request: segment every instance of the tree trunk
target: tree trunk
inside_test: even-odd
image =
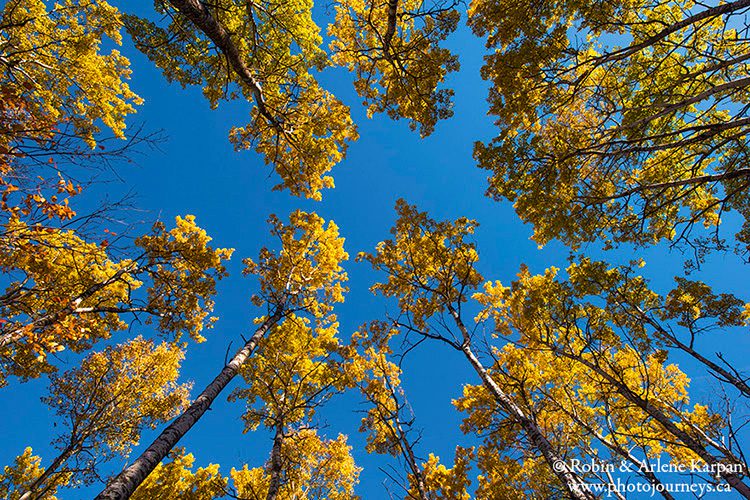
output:
[[[555,353],[581,363],[602,377],[609,383],[626,399],[640,408],[648,415],[653,418],[684,445],[712,467],[716,467],[717,471],[721,471],[722,462],[711,454],[703,445],[671,420],[666,414],[636,393],[632,389],[603,369],[597,364],[561,350],[553,348]],[[737,474],[730,472],[721,472],[721,477],[740,494],[744,497],[750,499],[750,487],[742,481]]]
[[[266,106],[260,83],[255,77],[252,69],[247,66],[236,43],[232,39],[231,34],[216,20],[209,10],[207,4],[199,0],[169,0],[170,4],[189,20],[193,23],[193,25],[207,36],[225,56],[229,64],[239,79],[248,86],[253,94],[259,113],[273,126],[279,131],[282,125]]]
[[[583,487],[584,483],[570,467],[556,452],[549,441],[535,422],[525,414],[523,410],[501,389],[471,350],[469,346],[465,344],[462,348],[463,353],[482,380],[485,387],[492,395],[496,401],[522,428],[537,450],[542,453],[547,463],[565,488],[570,498],[577,500],[589,500],[596,498]]]
[[[120,500],[129,498],[152,471],[167,455],[184,435],[188,432],[210,407],[219,394],[237,374],[239,369],[252,352],[261,338],[281,319],[282,313],[280,309],[266,319],[247,342],[235,355],[219,374],[204,390],[185,412],[172,422],[141,455],[135,462],[126,468],[113,480],[106,487],[100,494],[96,496],[95,500]]]
[[[387,13],[387,27],[386,32],[383,38],[383,51],[387,54],[390,52],[391,42],[396,32],[397,22],[397,14],[398,0],[388,0],[387,4],[388,8]]]
[[[283,467],[283,462],[282,449],[284,438],[284,426],[280,421],[276,426],[276,430],[271,453],[269,467],[270,482],[266,497],[266,500],[277,500],[281,486]]]
[[[55,474],[56,474],[60,466],[66,462],[74,453],[75,445],[71,444],[70,446],[66,447],[63,451],[44,471],[29,487],[27,491],[21,496],[19,500],[29,500],[39,498],[41,498],[41,494],[34,495],[42,485]]]
[[[448,308],[463,337],[463,342],[461,350],[483,382],[485,387],[495,399],[498,404],[520,425],[535,447],[543,456],[549,466],[561,482],[567,492],[569,497],[575,500],[590,500],[596,497],[584,488],[584,483],[565,461],[558,455],[546,437],[533,419],[529,418],[519,406],[502,390],[472,351],[470,345],[470,335],[457,311],[453,307]]]
[[[400,423],[398,414],[397,412],[395,420],[395,426],[398,433],[400,445],[401,445],[404,457],[414,478],[415,485],[419,494],[420,500],[430,500],[425,485],[423,473],[419,466],[411,444],[409,441],[407,436]]]

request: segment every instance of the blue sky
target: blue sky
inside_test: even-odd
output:
[[[220,283],[216,311],[220,319],[204,344],[189,346],[182,379],[194,381],[194,395],[222,368],[229,343],[234,351],[242,342],[241,336],[252,332],[252,319],[263,312],[249,304],[254,283],[240,275],[242,257],[255,257],[261,246],[269,244],[266,219],[273,212],[283,219],[294,209],[313,210],[326,219],[335,220],[346,240],[346,249],[352,257],[359,251],[372,250],[377,242],[388,237],[394,218],[394,201],[402,197],[438,219],[467,216],[481,223],[476,236],[483,276],[509,283],[524,262],[535,272],[566,265],[567,250],[555,242],[540,250],[530,239],[531,227],[520,222],[510,205],[484,198],[486,173],[475,167],[471,154],[474,141],[492,138],[491,119],[486,116],[486,84],[479,76],[483,46],[463,27],[448,44],[460,53],[462,70],[448,79],[456,93],[454,118],[440,123],[432,136],[423,140],[403,122],[394,122],[381,115],[369,120],[352,88],[350,75],[338,69],[321,74],[323,85],[350,106],[359,130],[360,140],[350,146],[347,158],[332,171],[337,188],[323,192],[323,202],[312,202],[270,189],[279,181],[254,152],[234,152],[226,137],[231,126],[246,124],[250,107],[245,103],[224,103],[212,111],[198,88],[183,89],[166,83],[157,69],[126,42],[123,52],[132,60],[134,90],[146,100],[131,123],[144,123],[147,130],[163,129],[168,138],[158,151],[148,151],[133,163],[117,167],[123,182],[97,187],[97,195],[115,198],[131,190],[137,194],[133,204],[143,211],[131,215],[148,222],[158,218],[171,223],[175,215],[193,214],[218,246],[237,249],[229,267],[231,277]],[[420,454],[436,453],[450,465],[455,445],[472,442],[459,431],[460,417],[450,404],[465,383],[479,383],[462,359],[442,345],[426,343],[410,355],[405,362],[404,386],[422,432]],[[228,403],[225,398],[239,383],[237,379],[181,443],[196,456],[197,464],[219,463],[224,474],[234,467],[263,465],[271,446],[271,436],[263,432],[242,435],[242,403]],[[7,409],[0,430],[0,463],[8,463],[28,445],[48,463],[56,455],[49,445],[56,431],[51,414],[38,399],[45,393],[46,379],[21,384],[15,383],[0,392],[0,407]],[[392,461],[363,453],[364,436],[357,432],[362,406],[357,393],[334,398],[322,413],[323,432],[332,438],[341,432],[349,435],[357,464],[364,467],[358,492],[364,498],[384,498],[382,468]],[[367,291],[376,277],[365,263],[357,264],[347,262],[351,291],[338,311],[342,338],[346,338],[363,322],[383,318],[389,304]],[[615,254],[618,261],[644,255],[648,263],[645,271],[658,287],[669,287],[673,275],[680,272],[680,259],[660,248],[634,254],[625,249]],[[734,256],[713,256],[701,272],[725,290],[742,291],[749,276]],[[748,341],[720,336],[715,346],[747,353]],[[709,390],[709,382],[696,376],[697,393]],[[79,499],[98,487],[62,496]],[[144,432],[142,444],[150,442],[157,432]],[[111,462],[112,471],[123,464]],[[132,337],[144,327],[135,326]]]

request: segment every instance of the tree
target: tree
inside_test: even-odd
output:
[[[422,138],[432,133],[438,120],[452,117],[452,89],[439,88],[448,73],[459,69],[458,58],[440,44],[456,29],[460,14],[455,8],[458,3],[420,2],[391,0],[382,2],[360,0],[339,2],[336,6],[336,20],[330,27],[332,58],[334,63],[343,66],[356,74],[355,87],[367,107],[368,115],[385,111],[393,119],[406,118],[412,131],[419,127]]]
[[[388,282],[375,284],[371,291],[399,298],[399,307],[404,317],[403,321],[398,319],[396,324],[420,336],[441,341],[462,353],[497,403],[522,428],[532,447],[542,455],[550,467],[558,463],[566,464],[532,416],[528,414],[503,390],[478,357],[472,344],[472,334],[461,315],[462,304],[468,300],[467,294],[476,289],[482,278],[473,265],[479,259],[473,244],[464,241],[464,237],[473,233],[476,223],[465,218],[452,222],[437,222],[400,200],[397,204],[398,219],[392,231],[394,239],[379,243],[376,254],[360,254],[360,259],[366,259],[377,270],[386,271]],[[580,498],[588,498],[579,490],[581,482],[575,471],[566,466],[555,472],[567,494]],[[437,326],[430,327],[429,320],[436,316]],[[448,335],[438,333],[443,325],[449,331]],[[447,326],[447,321],[455,325],[453,329]]]
[[[129,342],[88,355],[79,367],[60,375],[52,374],[50,393],[44,400],[54,411],[67,431],[54,441],[60,453],[27,487],[21,499],[45,498],[49,490],[64,484],[90,483],[99,478],[97,468],[102,463],[119,455],[127,455],[132,447],[138,444],[142,427],[152,427],[172,417],[188,402],[189,386],[176,383],[184,353],[178,346],[165,343],[157,346],[139,336]]]
[[[515,280],[487,281],[480,270],[475,221],[465,216],[441,221],[399,199],[391,236],[357,257],[380,276],[370,290],[383,298],[388,312],[351,333],[338,322],[355,314],[339,306],[347,292],[344,240],[336,225],[307,210],[269,219],[276,250],[263,247],[256,260],[244,259],[244,274],[257,278],[255,330],[192,403],[178,372],[188,340],[203,341],[232,249],[216,248],[192,216],[178,217],[173,229],[158,221],[150,232],[116,234],[105,224],[104,210],[79,214],[92,185],[88,167],[126,157],[151,136],[125,130],[141,100],[129,87],[130,60],[118,50],[122,28],[169,82],[201,87],[210,107],[232,101],[244,106],[249,118],[232,126],[228,137],[236,150],[254,149],[281,179],[275,189],[318,202],[334,184],[331,172],[359,135],[347,104],[322,86],[324,69],[349,75],[369,117],[382,112],[426,137],[454,113],[452,83],[463,47],[452,44],[463,4],[451,1],[341,0],[320,14],[310,1],[156,0],[151,13],[98,1],[10,0],[0,16],[0,232],[0,386],[47,376],[51,386],[43,401],[65,422],[55,444],[60,454],[47,465],[28,448],[0,476],[0,494],[15,499],[46,498],[99,479],[107,484],[97,498],[153,498],[354,499],[360,471],[347,435],[324,435],[319,415],[330,399],[355,392],[364,400],[365,450],[399,462],[385,473],[400,489],[389,494],[411,499],[595,498],[605,491],[623,499],[620,482],[643,481],[667,500],[684,494],[656,464],[664,460],[685,467],[690,486],[728,488],[750,499],[745,441],[750,389],[740,353],[711,353],[705,342],[714,331],[740,330],[750,325],[750,305],[700,276],[677,276],[670,289],[651,284],[641,261],[615,265],[625,248],[693,248],[686,265],[696,275],[712,251],[732,248],[745,259],[750,245],[747,151],[747,0],[702,4],[686,0],[613,2],[472,0],[467,23],[487,44],[482,77],[489,82],[489,114],[495,117],[496,138],[474,145],[477,164],[490,173],[488,196],[513,201],[521,220],[532,223],[538,245],[558,239],[571,249],[567,265],[535,274],[523,265]],[[417,422],[428,422],[407,401],[408,356],[417,349],[447,348],[463,362],[471,376],[452,405],[462,414],[467,443],[456,444],[453,464],[445,464],[421,439]],[[216,464],[196,468],[194,455],[176,445],[201,419],[231,382],[230,401],[242,400],[245,432],[271,434],[268,454],[253,464],[236,464],[225,477]],[[102,464],[137,447],[142,430],[174,418],[122,471],[107,470]],[[325,39],[317,16],[329,15]],[[719,232],[727,218],[735,236]],[[718,390],[706,395],[707,377]]]
[[[508,475],[519,477],[518,486],[539,495],[561,495],[585,498],[591,495],[582,478],[568,465],[585,453],[597,456],[589,437],[593,431],[604,445],[620,450],[617,459],[634,460],[625,439],[652,458],[666,451],[673,460],[698,461],[717,471],[723,461],[744,464],[730,415],[717,415],[703,405],[689,406],[687,378],[674,364],[666,364],[670,339],[651,338],[641,317],[632,312],[645,310],[684,325],[684,315],[690,307],[693,320],[703,317],[724,325],[743,324],[746,320],[735,297],[716,298],[704,287],[694,296],[672,293],[664,300],[648,289],[643,278],[629,276],[630,269],[607,269],[606,264],[585,260],[568,268],[569,282],[557,281],[554,267],[541,276],[533,276],[524,268],[510,290],[495,282],[486,282],[479,293],[481,277],[475,267],[478,258],[474,245],[464,240],[474,233],[475,223],[466,219],[441,223],[399,200],[392,240],[381,242],[374,253],[358,256],[386,274],[387,280],[375,284],[371,291],[398,299],[399,314],[390,321],[417,339],[439,341],[463,353],[483,384],[467,388],[457,407],[469,414],[464,429],[481,435],[491,432],[478,453],[480,469],[494,472],[486,476],[504,482],[497,469],[509,467]],[[744,497],[750,495],[750,489],[733,470],[719,475]],[[504,486],[483,481],[478,492],[491,498],[504,495]],[[483,306],[471,326],[462,317],[470,299]],[[494,340],[476,338],[487,320],[494,322]],[[524,452],[522,469],[515,460],[497,463],[499,455]],[[476,345],[486,345],[487,365],[475,354]],[[597,307],[588,297],[600,297],[608,307]],[[739,382],[735,376],[724,381],[735,386]],[[606,292],[622,298],[615,304]],[[686,282],[678,279],[678,293]],[[649,477],[653,485],[659,478]]]
[[[135,239],[136,258],[112,262],[104,245],[85,242],[72,231],[32,226],[13,220],[6,226],[2,262],[5,272],[15,279],[0,299],[4,321],[0,329],[0,382],[5,383],[6,373],[29,379],[55,370],[46,358],[49,354],[68,349],[77,352],[90,348],[94,343],[128,327],[123,318],[129,315],[147,314],[146,322],[155,321],[159,330],[177,340],[186,333],[199,342],[205,339],[199,333],[214,321],[210,318],[217,280],[226,275],[222,262],[230,257],[231,250],[210,248],[207,234],[195,225],[194,216],[176,219],[176,227],[168,231],[163,223],[156,223],[152,234]],[[137,290],[147,283],[144,295]]]
[[[142,101],[129,87],[127,81],[130,75],[129,62],[118,50],[105,51],[102,47],[108,41],[118,45],[122,44],[120,12],[105,2],[68,2],[50,7],[40,0],[13,0],[6,3],[0,15],[0,94],[2,98],[0,128],[0,186],[3,192],[0,216],[4,226],[11,217],[21,218],[29,225],[52,223],[51,218],[69,222],[77,214],[69,205],[69,198],[79,193],[90,177],[81,173],[81,168],[127,158],[139,143],[153,141],[156,137],[135,132],[122,144],[115,144],[125,137],[126,119]]]
[[[299,429],[288,434],[278,453],[283,481],[275,493],[272,488],[274,474],[271,467],[273,460],[266,466],[251,468],[246,464],[239,468],[232,468],[228,477],[222,476],[216,463],[193,471],[194,457],[179,447],[170,453],[171,462],[160,463],[130,498],[143,499],[175,497],[208,500],[228,496],[252,499],[278,498],[333,499],[355,499],[353,492],[359,470],[354,464],[345,436],[341,435],[332,440],[323,440],[314,429]]]
[[[599,414],[604,420],[598,424],[586,423],[585,428],[594,430],[604,444],[622,456],[624,451],[634,446],[624,444],[632,439],[635,449],[644,450],[646,457],[657,457],[666,450],[674,461],[702,461],[710,465],[725,461],[743,464],[741,447],[736,450],[732,414],[718,415],[704,405],[689,405],[687,376],[675,365],[666,363],[668,352],[650,336],[643,323],[623,315],[620,309],[596,307],[594,300],[600,300],[590,287],[590,282],[603,275],[616,276],[621,270],[607,269],[602,263],[585,262],[568,267],[569,282],[555,279],[556,269],[549,270],[542,276],[532,276],[524,269],[510,289],[487,285],[487,294],[476,298],[489,305],[498,335],[521,337],[497,357],[497,363],[506,370],[519,362],[526,366],[535,365],[534,356],[546,357],[546,367],[558,361],[567,367],[543,371],[556,379],[539,398],[543,403],[569,407],[564,412],[574,418],[574,424],[583,423],[581,416],[592,418]],[[626,289],[631,295],[631,300],[656,298],[639,276]],[[527,368],[522,375],[508,375],[516,384],[529,383],[522,393],[533,393],[535,373]],[[749,493],[740,476],[723,478],[744,496]],[[571,380],[564,384],[557,376],[574,374]],[[582,409],[574,409],[571,405],[582,405]],[[554,396],[565,386],[570,388]],[[599,388],[586,387],[590,382]]]
[[[155,1],[155,10],[171,20],[166,28],[146,19],[130,16],[126,20],[127,27],[136,44],[164,73],[166,78],[186,86],[199,84],[213,108],[222,100],[243,99],[253,104],[249,124],[231,129],[230,138],[237,149],[255,148],[283,179],[276,189],[287,188],[295,195],[321,199],[321,189],[333,187],[333,179],[325,174],[344,157],[348,142],[358,137],[346,106],[319,86],[313,75],[314,70],[323,68],[327,63],[318,26],[311,19],[312,1],[295,4],[275,1],[249,4],[230,0],[208,5],[196,0]]]
[[[42,0],[11,0],[4,7],[0,24],[2,31],[2,78],[4,95],[12,98],[3,105],[16,112],[3,115],[3,126],[8,126],[12,133],[3,146],[3,155],[27,157],[35,151],[47,156],[51,150],[47,141],[52,141],[52,152],[60,135],[85,142],[92,148],[96,143],[96,136],[100,131],[99,120],[117,137],[124,137],[125,117],[135,112],[134,106],[141,103],[141,99],[131,91],[126,81],[130,77],[129,62],[118,50],[111,50],[108,54],[102,53],[103,38],[107,37],[116,44],[121,44],[121,16],[118,10],[106,2],[66,2],[49,8]],[[29,122],[47,125],[38,128],[17,126]]]
[[[317,474],[311,471],[297,470],[300,461],[304,463],[311,459],[299,457],[300,449],[334,446],[345,446],[345,436],[340,436],[338,442],[322,443],[313,430],[315,411],[336,392],[341,392],[348,386],[347,367],[340,355],[341,347],[337,337],[338,324],[332,316],[312,329],[305,318],[290,315],[261,341],[257,353],[246,361],[240,369],[248,388],[235,389],[229,400],[246,399],[247,408],[242,418],[245,423],[245,432],[252,431],[262,425],[273,431],[273,444],[266,472],[255,486],[247,484],[244,489],[250,488],[258,495],[270,500],[295,496],[293,491],[322,488],[321,498],[335,494],[336,486],[321,478],[321,485],[312,486],[309,479],[294,478],[296,474]],[[331,478],[333,482],[346,481],[343,488],[347,495],[351,495],[358,471],[348,453],[343,457],[332,456],[330,461],[351,460],[350,470],[338,470],[341,479]],[[319,467],[334,470],[325,460],[321,459]],[[314,456],[325,451],[310,451]],[[332,472],[321,472],[326,477]],[[348,467],[342,462],[338,467]],[[258,493],[265,489],[265,495]]]
[[[125,119],[142,100],[128,88],[129,61],[116,50],[104,53],[105,36],[116,44],[121,44],[121,15],[106,2],[69,2],[49,8],[42,0],[19,0],[6,3],[0,20],[2,55],[2,111],[0,149],[0,186],[3,192],[0,208],[0,261],[6,288],[0,299],[0,387],[10,374],[26,380],[54,370],[47,357],[66,349],[79,352],[129,326],[124,318],[141,314],[157,318],[161,332],[177,336],[188,333],[198,341],[211,309],[216,280],[224,276],[223,262],[232,252],[207,246],[210,239],[194,222],[194,217],[178,218],[176,228],[168,232],[163,222],[155,225],[152,234],[143,236],[125,249],[107,240],[118,236],[101,224],[100,213],[78,217],[70,202],[83,188],[73,180],[80,167],[125,156],[138,141],[137,134],[124,146],[110,148],[106,137],[102,137],[102,123],[117,138],[124,139]],[[114,258],[113,253],[128,253],[130,257]],[[143,297],[137,290],[146,283]]]
[[[96,498],[128,498],[159,463],[210,407],[218,395],[239,372],[258,344],[281,319],[294,314],[309,314],[314,321],[330,321],[333,304],[343,301],[343,294],[346,290],[342,283],[348,278],[341,267],[341,262],[349,257],[343,248],[343,238],[339,238],[337,225],[330,223],[326,227],[321,217],[296,210],[290,217],[290,222],[287,226],[274,216],[269,219],[272,234],[280,240],[281,248],[277,253],[265,248],[261,250],[257,263],[249,259],[245,260],[247,274],[257,275],[260,283],[260,293],[252,298],[256,305],[266,305],[267,314],[257,320],[259,326],[250,338],[188,408],[162,432],[134,463],[123,470]]]
[[[472,3],[469,23],[477,35],[484,37],[493,54],[486,56],[482,76],[491,82],[490,113],[495,116],[500,134],[487,144],[476,144],[475,154],[480,166],[491,172],[487,195],[512,200],[521,219],[534,223],[536,241],[543,244],[556,237],[573,246],[600,239],[611,245],[626,242],[645,245],[664,240],[689,243],[703,250],[725,246],[718,232],[722,214],[734,209],[747,220],[748,171],[746,165],[747,59],[742,32],[746,27],[742,18],[750,5],[743,0],[711,5],[679,0],[672,2],[514,2],[484,0]],[[741,253],[746,252],[748,226],[743,225],[737,236]],[[712,231],[705,236],[691,234],[697,224]]]
[[[457,447],[454,467],[450,469],[441,464],[439,458],[431,453],[424,463],[419,457],[417,448],[419,436],[415,437],[415,419],[400,383],[401,368],[388,359],[394,353],[389,345],[390,340],[400,332],[384,321],[374,321],[358,330],[352,340],[352,363],[356,381],[369,406],[366,416],[362,418],[360,431],[367,433],[367,451],[396,456],[402,460],[406,479],[387,474],[405,493],[405,498],[424,500],[446,498],[469,499],[467,488],[470,482],[467,476],[471,452]]]

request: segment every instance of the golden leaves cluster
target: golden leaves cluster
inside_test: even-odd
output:
[[[387,342],[397,333],[394,323],[423,339],[443,340],[456,348],[482,345],[490,379],[526,415],[530,415],[550,444],[571,459],[606,461],[616,464],[636,460],[629,450],[639,450],[647,460],[667,456],[681,463],[704,462],[706,448],[732,456],[721,444],[730,431],[728,420],[713,408],[690,400],[690,377],[669,358],[676,349],[702,360],[692,348],[692,337],[709,334],[713,328],[741,327],[747,323],[746,305],[731,294],[714,293],[707,284],[678,277],[673,290],[663,296],[655,292],[639,273],[644,264],[641,260],[617,267],[582,257],[562,271],[553,267],[538,275],[523,266],[516,281],[505,287],[500,281],[484,282],[475,267],[478,261],[475,246],[467,241],[475,229],[467,220],[437,221],[399,201],[392,239],[379,243],[375,253],[361,256],[386,275],[371,290],[398,299],[400,315],[390,323],[375,323],[354,338],[367,347],[376,347],[363,356],[364,361],[382,360],[391,352]],[[462,430],[482,437],[482,443],[465,453],[480,470],[477,498],[512,498],[517,490],[543,495],[560,495],[565,490],[516,417],[508,412],[486,384],[464,386],[464,395],[453,402],[457,409],[466,414]],[[378,414],[371,410],[366,420],[373,449],[386,452],[397,449],[393,425],[373,425]],[[401,374],[397,367],[380,362],[381,378],[396,388]],[[383,383],[371,382],[372,394],[385,393]],[[379,408],[393,410],[393,404],[385,397]],[[466,320],[464,311],[475,312],[474,325]],[[745,388],[739,381],[729,381],[741,391]],[[452,333],[451,316],[460,331]],[[678,339],[686,337],[690,347]]]
[[[3,9],[0,24],[3,28],[0,37],[3,63],[0,67],[3,89],[12,88],[24,105],[24,112],[33,117],[42,117],[55,127],[72,127],[72,133],[86,141],[92,149],[96,144],[95,136],[100,130],[99,121],[119,137],[124,137],[125,119],[142,101],[130,88],[126,81],[130,76],[129,62],[117,49],[104,53],[102,49],[106,37],[114,44],[121,44],[122,19],[118,10],[104,1],[81,2],[67,0],[49,7],[43,0],[10,0]],[[26,138],[42,141],[50,131],[42,129],[38,136],[33,133]]]
[[[312,326],[310,320],[302,316],[290,315],[274,328],[259,344],[258,351],[243,364],[240,371],[247,385],[234,391],[230,399],[242,399],[246,401],[247,409],[243,416],[246,431],[255,430],[260,424],[272,428],[281,423],[285,426],[300,426],[311,421],[318,407],[328,399],[332,392],[341,391],[348,386],[347,368],[340,354],[341,344],[338,336],[338,323],[334,321],[327,324]]]
[[[322,439],[314,429],[302,429],[285,438],[282,454],[284,458],[284,472],[285,480],[279,492],[279,498],[288,499],[296,498],[308,500],[355,500],[360,498],[354,494],[354,487],[358,480],[360,468],[356,466],[350,453],[351,448],[347,443],[346,436],[340,435],[335,439]],[[249,468],[245,466],[240,469],[232,469],[230,475],[240,496],[248,498],[263,497],[267,494],[270,481],[267,471],[263,468]]]
[[[400,311],[408,312],[417,329],[425,327],[428,318],[440,312],[446,312],[448,304],[459,303],[467,300],[464,289],[470,290],[477,287],[482,278],[474,265],[479,259],[475,246],[469,239],[478,223],[465,217],[452,222],[439,222],[432,219],[424,212],[419,212],[415,206],[408,205],[404,200],[398,200],[396,206],[398,218],[391,232],[395,238],[378,243],[375,254],[360,253],[356,260],[369,262],[375,270],[387,270],[388,277],[386,282],[377,283],[371,287],[371,292],[398,298]]]
[[[438,120],[453,116],[452,103],[453,89],[442,88],[447,74],[459,69],[458,57],[440,44],[456,29],[460,15],[454,4],[428,3],[417,0],[346,0],[337,4],[335,21],[330,26],[332,59],[335,64],[343,66],[356,75],[355,88],[364,101],[369,117],[378,112],[385,112],[393,119],[406,118],[412,131],[418,127],[423,138],[432,133]]]
[[[344,249],[344,238],[340,236],[338,228],[332,220],[327,223],[319,215],[298,210],[289,215],[289,224],[284,223],[277,217],[272,215],[269,220],[272,235],[280,242],[281,250],[277,252],[265,247],[261,249],[257,262],[249,258],[244,259],[245,267],[244,274],[257,274],[261,291],[252,298],[257,306],[264,303],[290,311],[303,310],[318,318],[323,318],[331,312],[335,303],[343,302],[347,289],[344,285],[347,275],[341,264],[350,257]]]
[[[140,431],[143,427],[155,427],[157,423],[169,420],[188,403],[190,384],[177,384],[180,365],[184,358],[184,351],[177,345],[165,342],[158,344],[139,336],[122,344],[92,353],[83,360],[80,366],[64,373],[51,375],[51,393],[43,399],[60,417],[71,418],[75,423],[76,431],[89,428],[92,432],[86,437],[97,450],[104,446],[113,452],[126,452],[139,441]]]
[[[149,500],[157,498],[188,498],[192,500],[210,500],[223,497],[227,489],[227,479],[219,474],[219,466],[215,464],[193,470],[195,459],[193,455],[185,452],[184,448],[176,448],[170,454],[170,461],[160,463],[133,494],[132,498],[136,500]]]
[[[734,209],[747,219],[746,121],[743,110],[748,98],[747,59],[740,31],[741,2],[707,6],[688,0],[656,3],[633,0],[610,2],[552,2],[475,0],[469,8],[469,23],[490,49],[481,75],[490,82],[490,113],[496,117],[499,135],[487,144],[477,143],[474,153],[480,167],[490,171],[488,195],[513,201],[520,217],[534,225],[534,238],[541,246],[556,238],[573,247],[599,238],[612,246],[624,242],[646,245],[665,240],[686,241],[711,249],[722,245],[712,233],[691,235],[694,227],[703,225],[712,232],[720,222],[720,214]],[[746,245],[747,229],[744,225],[737,238]]]
[[[165,26],[147,19],[128,16],[126,24],[138,47],[163,71],[166,78],[184,85],[202,85],[204,94],[214,108],[220,101],[241,99],[253,104],[247,125],[232,127],[230,138],[236,149],[255,149],[283,180],[275,189],[287,189],[294,195],[321,200],[321,189],[333,187],[333,178],[326,174],[344,157],[349,142],[358,138],[347,106],[320,86],[314,73],[328,64],[319,28],[312,19],[312,4],[310,0],[246,2],[222,0],[204,8],[212,22],[221,27],[207,31],[195,26],[179,9],[167,2],[155,1],[156,11],[171,15],[171,22]]]
[[[0,261],[6,273],[14,279],[0,298],[0,306],[4,320],[0,327],[1,382],[9,373],[26,380],[54,370],[47,360],[47,355],[67,349],[77,352],[90,348],[94,343],[128,327],[127,315],[145,315],[147,324],[158,318],[157,327],[165,335],[177,340],[185,333],[198,342],[203,340],[200,332],[214,321],[209,315],[214,305],[212,297],[216,294],[216,280],[227,275],[222,262],[230,257],[231,250],[210,248],[210,238],[195,223],[194,216],[176,219],[176,228],[167,231],[163,223],[157,223],[152,233],[137,239],[134,253],[139,252],[135,259],[112,260],[105,243],[90,243],[77,236],[74,231],[27,225],[13,218],[9,223],[1,240]],[[146,287],[145,294],[138,291]]]

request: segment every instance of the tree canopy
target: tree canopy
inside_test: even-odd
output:
[[[549,0],[338,0],[323,6],[308,0],[155,0],[152,6],[94,0],[8,0],[0,12],[0,398],[5,415],[0,434],[9,443],[0,472],[0,496],[17,500],[66,498],[315,499],[400,498],[416,500],[633,497],[634,492],[671,499],[727,492],[750,499],[748,333],[747,263],[750,255],[750,170],[746,148],[750,103],[750,0],[700,3],[688,0],[553,1]]]

